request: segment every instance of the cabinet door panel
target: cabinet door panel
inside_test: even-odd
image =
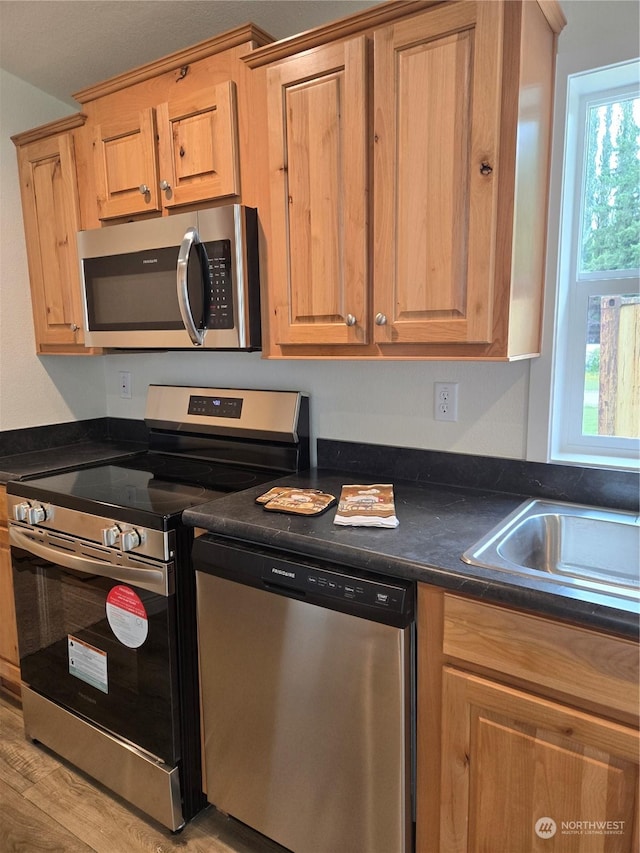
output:
[[[499,135],[502,8],[500,3],[464,3],[437,10],[381,30],[375,34],[374,256],[375,264],[375,303],[372,311],[386,315],[386,323],[375,328],[378,343],[491,342],[497,179],[497,156]]]
[[[638,731],[473,675],[445,668],[443,682],[443,734],[441,848],[450,851],[486,851],[496,849],[527,851],[545,850],[584,853],[588,851],[630,851],[634,848],[639,735]]]
[[[161,210],[156,153],[156,126],[155,111],[148,107],[130,118],[96,126],[93,133],[95,172],[98,195],[99,216],[102,220],[141,213]],[[140,186],[146,186],[148,191],[141,193]]]
[[[231,80],[208,90],[162,104],[158,109],[160,180],[168,182],[169,188],[164,193],[163,203],[166,208],[240,194],[237,135],[237,115],[235,85]]]
[[[62,134],[23,146],[18,151],[30,277],[33,301],[36,338],[38,346],[82,344],[82,312],[77,257],[76,234],[80,227],[74,146],[71,134]]]
[[[277,324],[277,343],[365,343],[367,339],[367,311],[366,116],[365,41],[363,36],[342,44],[326,46],[287,60],[268,70],[269,126],[269,158],[271,179],[273,286]],[[348,314],[355,320],[348,326]]]

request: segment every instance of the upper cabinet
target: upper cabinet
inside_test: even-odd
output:
[[[202,91],[179,96],[156,107],[149,107],[121,117],[116,115],[92,127],[92,143],[99,217],[103,220],[149,212],[236,195],[240,194],[237,134],[237,116],[235,82],[226,81]]]
[[[269,303],[271,357],[365,357],[514,359],[539,353],[555,47],[564,20],[556,3],[464,1],[442,4],[408,4],[381,4],[377,17],[365,14],[334,30],[316,31],[316,44],[310,46],[309,34],[287,44],[289,55],[278,55],[272,45],[247,58],[253,68],[265,67],[268,110],[270,201]],[[382,14],[396,15],[381,25]]]
[[[83,106],[83,112],[12,137],[17,150],[37,352],[41,354],[95,354],[103,351],[84,347],[82,293],[76,243],[76,232],[144,215],[168,215],[174,207],[221,204],[227,199],[258,207],[261,196],[260,159],[253,156],[256,145],[255,125],[264,127],[266,111],[263,90],[256,90],[252,74],[241,57],[273,39],[250,23],[79,92],[74,96]]]
[[[335,344],[366,343],[367,327],[363,322],[367,309],[368,260],[366,58],[366,40],[363,36],[283,60],[267,71],[271,216],[270,247],[271,269],[269,295],[276,321],[274,340],[280,344],[330,343]]]
[[[495,262],[501,79],[499,45],[502,40],[502,11],[499,3],[456,3],[383,29],[374,33],[374,121],[373,125],[374,187],[374,335],[377,343],[491,343],[493,333],[492,291]]]
[[[251,23],[74,94],[87,118],[82,138],[81,153],[83,178],[80,198],[83,229],[146,215],[169,215],[175,208],[221,204],[233,200],[256,206],[256,174],[253,153],[256,146],[255,119],[264,113],[264,92],[255,92],[252,76],[242,57],[273,39]]]
[[[82,107],[82,120],[66,131],[17,137],[39,352],[74,352],[82,347],[80,286],[75,258],[75,232],[133,218],[170,215],[174,209],[237,202],[259,208],[264,356],[274,358],[403,358],[511,360],[539,354],[547,219],[547,198],[556,40],[565,22],[556,0],[406,0],[380,3],[357,14],[278,42],[250,23],[75,94]]]
[[[36,351],[41,354],[86,354],[91,351],[83,347],[83,315],[77,253],[76,234],[80,227],[79,196],[76,157],[77,132],[84,125],[84,116],[79,114],[12,137],[17,152],[36,344]]]

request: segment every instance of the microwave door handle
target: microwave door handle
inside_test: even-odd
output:
[[[38,557],[65,568],[85,574],[103,577],[149,590],[166,597],[168,593],[168,581],[166,573],[159,569],[149,568],[139,568],[116,565],[63,551],[36,541],[15,526],[10,526],[9,535],[11,544]]]
[[[185,234],[180,247],[177,264],[177,294],[180,311],[183,323],[194,346],[203,346],[206,329],[198,329],[194,320],[191,309],[188,292],[188,266],[190,253],[193,247],[201,242],[196,228],[188,228]]]

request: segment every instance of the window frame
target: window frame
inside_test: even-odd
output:
[[[582,417],[584,402],[584,368],[587,337],[587,314],[590,295],[619,295],[638,292],[638,275],[636,270],[583,273],[578,269],[584,206],[586,123],[589,108],[594,105],[619,100],[637,93],[639,88],[640,60],[636,59],[601,68],[585,71],[568,76],[563,181],[561,206],[557,288],[556,294],[549,438],[549,460],[554,462],[640,469],[640,441],[634,438],[582,435]]]

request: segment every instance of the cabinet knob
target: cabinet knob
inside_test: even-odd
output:
[[[160,189],[163,191],[167,191],[171,189],[171,186],[169,182],[163,179],[160,183]]]
[[[150,191],[149,187],[145,184],[141,184],[139,187],[139,190],[142,195],[146,195],[150,193]]]
[[[379,312],[379,313],[376,314],[375,319],[375,324],[379,326],[385,325],[387,322],[387,318],[385,314]]]
[[[71,323],[70,326],[70,330],[73,332],[75,332],[79,330],[79,326],[77,324],[73,323]]]
[[[490,164],[486,162],[482,162],[481,166],[480,167],[480,173],[483,175],[488,175],[492,174],[493,168]]]
[[[346,318],[345,319],[345,324],[349,327],[351,327],[355,325],[357,321],[355,316],[351,314],[347,314]]]

